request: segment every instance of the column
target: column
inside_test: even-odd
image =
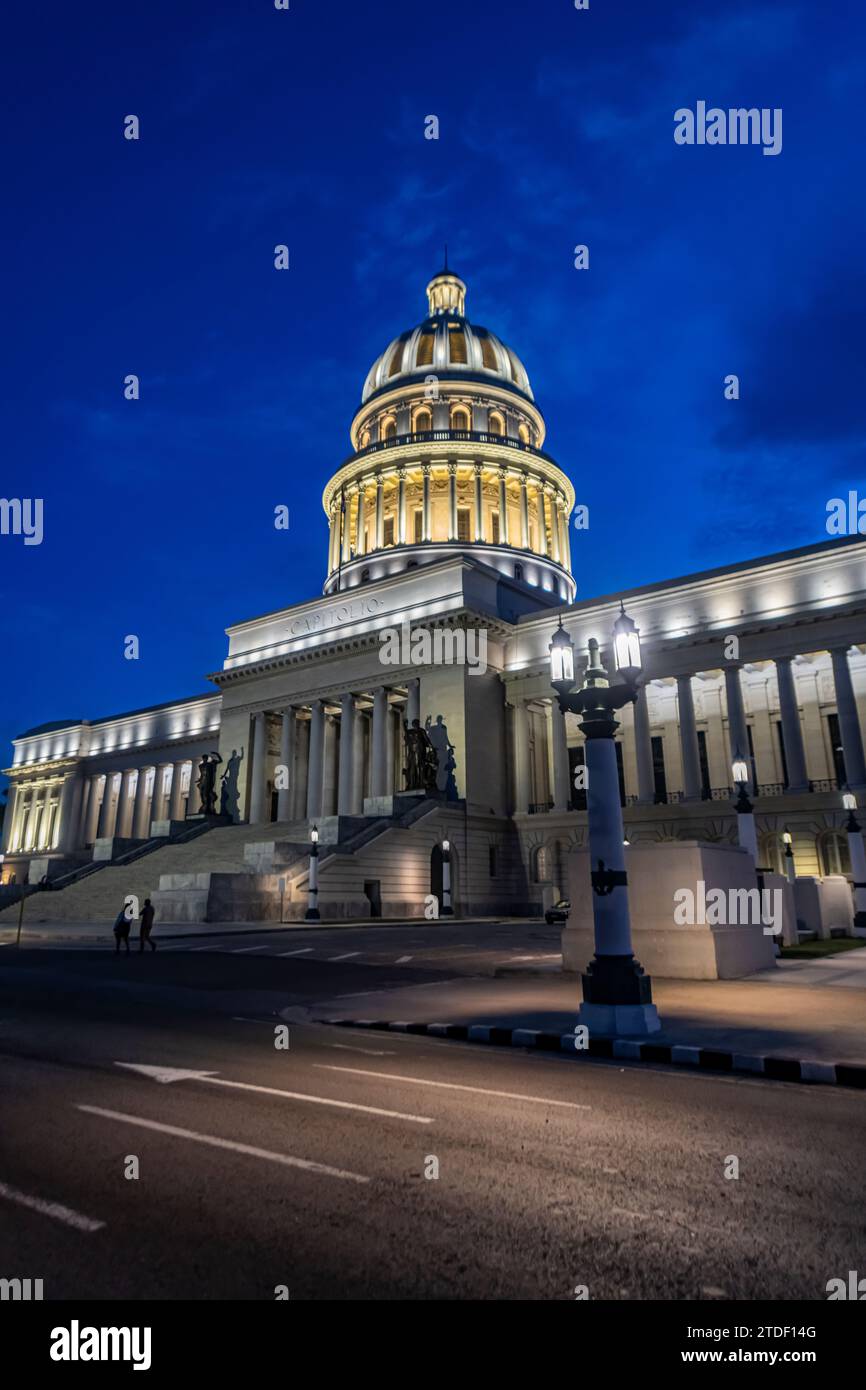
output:
[[[512,726],[514,782],[514,813],[527,813],[530,797],[528,713],[524,701],[517,699],[513,706]]]
[[[385,734],[386,756],[386,794],[391,795],[396,790],[395,783],[395,768],[396,764],[395,749],[395,711],[393,706],[389,705],[386,708]]]
[[[352,785],[351,800],[352,814],[358,815],[362,814],[366,780],[365,777],[366,770],[365,749],[367,737],[367,715],[362,711],[356,708],[354,721],[352,771]]]
[[[545,506],[545,498],[544,489],[541,483],[536,483],[536,495],[539,533],[539,551],[542,556],[547,556],[549,552],[547,536]]]
[[[278,791],[277,818],[279,822],[290,822],[293,818],[293,796],[295,781],[295,771],[294,767],[296,734],[296,721],[294,709],[290,707],[282,712],[281,723],[280,766],[285,770],[281,776],[281,781],[287,784],[280,786]]]
[[[296,785],[291,800],[291,820],[300,820],[306,818],[306,809],[309,773],[310,719],[296,718],[296,731],[295,735],[296,751],[295,763],[296,771]]]
[[[371,797],[381,797],[387,795],[387,755],[386,751],[388,698],[385,687],[379,687],[373,693],[372,765]]]
[[[328,515],[329,521],[328,571],[329,574],[333,572],[336,567],[336,541],[337,519],[338,512],[335,504],[332,500]]]
[[[691,676],[677,676],[679,731],[682,754],[685,800],[701,800],[701,780],[699,750],[691,685]]]
[[[400,545],[406,544],[406,483],[407,473],[406,469],[401,467],[398,471],[398,498],[397,521],[397,540]]]
[[[12,828],[12,837],[10,843],[10,847],[13,852],[19,852],[23,847],[25,830],[29,809],[29,803],[26,792],[22,786],[17,788],[15,821]]]
[[[180,761],[173,764],[169,818],[173,821],[180,821],[183,817],[183,769],[185,765],[184,761]]]
[[[356,555],[366,554],[365,535],[366,480],[362,478],[359,485],[359,496],[356,529],[356,542],[355,551]]]
[[[165,819],[165,796],[164,787],[166,771],[172,767],[170,763],[159,764],[155,769],[153,789],[147,829],[146,834],[150,837],[150,829],[152,822]]]
[[[552,743],[553,781],[553,791],[554,811],[564,811],[570,809],[571,795],[566,727],[564,715],[560,709],[558,701],[554,699],[550,703],[550,724]]]
[[[355,718],[354,697],[351,692],[346,692],[341,698],[340,740],[339,751],[339,771],[337,801],[337,816],[350,816],[353,812],[354,748],[354,722]]]
[[[558,529],[556,523],[556,511],[554,497],[554,490],[551,484],[545,484],[544,490],[550,514],[551,555],[554,561],[559,562],[560,558],[560,549]]]
[[[866,790],[866,763],[856,703],[848,664],[847,647],[831,651],[836,700],[846,777],[849,787],[853,790]]]
[[[90,785],[87,820],[85,828],[85,844],[93,844],[97,834],[99,803],[99,783],[101,779],[97,773],[90,777]]]
[[[423,463],[422,468],[423,481],[422,486],[422,505],[423,509],[422,524],[422,535],[425,542],[432,540],[431,528],[430,485],[430,477],[431,467],[430,463]]]
[[[479,462],[474,467],[474,509],[475,513],[474,522],[474,540],[478,542],[483,541],[483,505],[482,482],[482,466]]]
[[[456,540],[458,528],[457,519],[457,491],[456,487],[457,477],[457,466],[455,461],[448,461],[448,540]]]
[[[724,673],[726,692],[730,759],[732,764],[736,757],[740,757],[750,766],[750,749],[740,675],[740,668],[736,666],[725,667]],[[731,772],[729,768],[728,781],[731,777]]]
[[[375,548],[378,550],[382,549],[384,542],[384,504],[383,497],[384,479],[381,472],[376,475],[375,525]]]
[[[114,824],[114,799],[113,792],[114,774],[110,772],[105,775],[103,798],[99,816],[97,838],[108,838],[112,836]]]
[[[345,488],[342,493],[340,510],[341,516],[341,563],[346,564],[351,558],[350,540],[351,536],[351,515],[352,493],[347,494]]]
[[[131,837],[133,813],[133,805],[131,797],[133,782],[137,775],[135,769],[125,769],[122,774],[116,821],[115,834],[123,839]]]
[[[265,774],[266,752],[266,732],[265,715],[262,711],[254,713],[252,721],[252,756],[248,823],[252,825],[265,823],[269,818],[266,814],[266,795]]]
[[[807,774],[804,742],[799,712],[795,682],[792,669],[792,657],[775,659],[780,708],[782,735],[788,774],[786,792],[793,794],[809,790],[809,780]]]
[[[563,543],[562,554],[562,562],[567,569],[571,570],[570,533],[570,520],[567,506],[564,497],[562,500],[562,539]]]
[[[31,792],[22,846],[26,851],[33,848],[36,834],[37,820],[40,806],[39,791],[34,787]]]
[[[311,704],[310,739],[308,761],[308,775],[306,816],[308,820],[318,820],[322,814],[322,791],[324,764],[324,709],[322,700],[314,700]]]
[[[529,521],[527,476],[525,472],[521,471],[520,476],[520,518],[521,548],[529,549]]]
[[[644,687],[633,707],[635,744],[638,784],[638,800],[640,804],[653,804],[655,800],[655,784],[648,699],[648,689]]]
[[[504,466],[500,466],[498,491],[499,495],[499,544],[508,544],[508,538],[506,471]]]
[[[406,718],[411,728],[414,719],[420,720],[420,680],[417,678],[413,678],[407,681],[407,707]]]
[[[7,802],[3,825],[2,850],[5,853],[11,850],[14,844],[13,831],[14,822],[18,812],[20,797],[20,788],[10,784],[7,794]]]
[[[55,831],[55,844],[64,854],[69,852],[78,844],[78,835],[81,797],[84,783],[77,771],[67,778],[62,785],[58,810],[58,819]],[[7,807],[7,816],[11,813]]]

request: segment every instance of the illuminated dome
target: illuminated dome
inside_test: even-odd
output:
[[[424,380],[431,373],[444,380],[465,378],[504,385],[530,400],[534,399],[526,370],[514,351],[487,329],[470,323],[465,316],[466,285],[457,275],[446,269],[433,278],[427,287],[429,314],[421,324],[392,340],[370,369],[362,393],[362,404],[366,404],[377,392],[416,379]]]

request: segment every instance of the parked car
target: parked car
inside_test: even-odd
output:
[[[570,909],[570,901],[566,899],[561,899],[545,911],[545,921],[549,924],[562,923],[566,921],[569,915]]]

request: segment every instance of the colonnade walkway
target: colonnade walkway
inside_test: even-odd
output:
[[[113,922],[129,894],[136,895],[141,903],[159,889],[161,874],[232,873],[255,872],[244,858],[245,845],[273,839],[290,840],[301,831],[297,823],[273,823],[266,825],[237,825],[217,827],[185,843],[169,844],[128,865],[111,865],[59,891],[44,891],[28,897],[25,906],[25,920],[30,923],[51,922]],[[0,912],[0,921],[5,925],[17,920],[19,908],[17,903]],[[302,831],[307,837],[306,822]]]

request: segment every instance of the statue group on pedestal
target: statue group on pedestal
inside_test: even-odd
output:
[[[442,715],[437,715],[435,724],[428,715],[423,728],[418,717],[412,720],[411,725],[404,719],[404,739],[406,763],[404,769],[405,786],[408,791],[420,790],[444,794],[448,800],[456,800],[458,795],[454,772],[456,765],[453,746],[450,741],[447,728]]]
[[[223,761],[218,753],[204,753],[199,764],[199,775],[195,785],[198,790],[199,802],[198,812],[192,811],[192,805],[188,809],[188,814],[200,814],[211,815],[216,814],[216,794],[215,787],[217,766]]]

